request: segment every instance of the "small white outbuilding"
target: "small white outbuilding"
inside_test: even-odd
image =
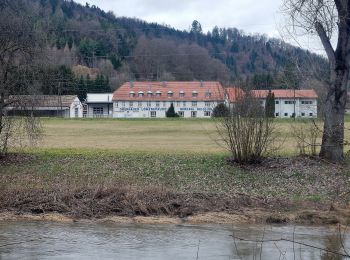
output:
[[[9,101],[10,105],[6,108],[6,112],[8,115],[19,116],[24,115],[30,113],[38,117],[53,117],[76,118],[83,118],[83,109],[82,104],[79,99],[77,95],[13,95],[9,97]]]

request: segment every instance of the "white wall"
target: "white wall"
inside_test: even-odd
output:
[[[285,98],[276,98],[275,101],[275,116],[281,118],[288,118],[292,117],[295,112],[295,117],[308,118],[316,118],[317,116],[317,99],[302,99],[298,98],[294,99],[294,98],[289,99]],[[312,104],[302,104],[303,101],[312,102]],[[294,102],[295,100],[295,106],[290,102]],[[291,104],[285,104],[287,103],[285,102],[289,103]],[[264,105],[265,107],[265,103],[264,101]]]
[[[151,101],[149,106],[147,101],[141,101],[140,106],[138,101],[133,101],[132,106],[130,106],[130,101],[115,101],[113,105],[113,117],[118,118],[151,118],[152,111],[156,113],[156,118],[166,118],[166,112],[169,108],[172,102],[176,113],[182,112],[184,117],[188,118],[192,117],[192,112],[196,112],[196,117],[203,118],[210,117],[212,109],[216,106],[217,102],[209,102],[209,104],[205,102],[199,101],[197,102],[197,106],[192,106],[192,101],[185,101],[176,102],[178,101],[173,102],[165,101],[159,101],[159,103],[155,101]],[[210,112],[210,116],[205,116],[205,111]]]
[[[113,113],[113,105],[111,102],[110,104],[104,103],[96,103],[90,104],[91,103],[87,104],[87,117],[89,118],[98,117],[102,117],[106,118],[108,117],[112,117]],[[101,115],[95,115],[94,112],[94,108],[102,108],[103,110],[103,114]]]
[[[284,118],[288,118],[292,117],[294,112],[296,117],[307,118],[316,118],[317,116],[317,99],[275,99],[278,103],[279,104],[275,104],[275,109],[276,117]],[[312,102],[312,104],[302,104],[303,101],[310,102]],[[292,102],[295,101],[295,106],[293,103],[289,104],[285,104],[288,103]],[[278,117],[277,115],[278,112]]]
[[[71,104],[69,113],[66,115],[65,116],[65,117],[76,118],[82,118],[83,116],[83,108],[82,104],[77,96],[72,104]],[[76,116],[75,111],[75,109],[78,109],[78,116]]]

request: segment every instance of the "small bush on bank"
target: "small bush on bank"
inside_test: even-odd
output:
[[[241,164],[252,164],[261,162],[262,158],[271,151],[274,138],[274,120],[267,115],[262,107],[258,99],[248,93],[236,101],[234,105],[230,106],[229,110],[227,115],[218,119],[217,124],[217,129],[222,142],[231,153],[234,161]]]

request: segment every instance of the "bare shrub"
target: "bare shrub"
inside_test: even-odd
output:
[[[249,91],[244,95],[243,95],[232,105],[230,105],[228,115],[217,119],[217,130],[222,141],[226,147],[231,153],[235,162],[243,164],[260,162],[264,155],[273,150],[272,146],[274,139],[274,119],[268,117],[265,113],[265,111],[257,98],[252,96]]]
[[[17,117],[3,116],[1,123],[2,130],[0,133],[0,155],[7,155],[9,148],[23,148],[36,145],[40,139],[42,135],[42,129],[41,124],[39,118],[34,117],[30,116]]]
[[[320,139],[322,135],[322,131],[320,125],[319,127],[318,122],[312,119],[313,120],[301,120],[296,123],[292,124],[291,128],[293,132],[293,137],[294,137],[296,141],[296,145],[299,155],[307,155],[316,156],[318,152],[318,147],[320,147],[321,146]]]

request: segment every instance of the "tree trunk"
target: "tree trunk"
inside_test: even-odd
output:
[[[325,114],[324,129],[320,154],[320,157],[333,162],[341,162],[344,158],[344,119],[345,109],[347,97],[347,89],[348,77],[349,73],[347,69],[344,69],[333,72],[332,78],[334,79],[332,85],[329,90],[328,93],[325,106]]]

